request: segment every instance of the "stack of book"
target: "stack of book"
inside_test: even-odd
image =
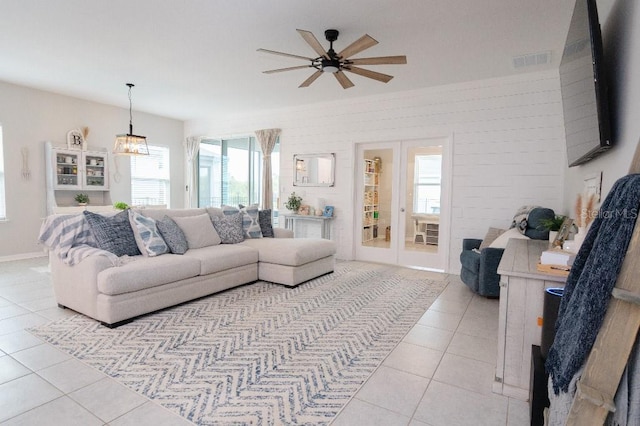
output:
[[[571,267],[575,258],[575,253],[559,249],[550,249],[542,252],[540,262],[543,265],[555,265],[567,267]]]
[[[575,253],[570,252],[555,248],[542,252],[540,260],[536,268],[540,271],[556,275],[567,276],[575,258]]]

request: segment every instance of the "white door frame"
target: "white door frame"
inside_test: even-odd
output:
[[[397,229],[404,229],[405,214],[400,213],[401,202],[406,204],[406,187],[401,189],[401,181],[406,181],[406,176],[401,177],[402,173],[400,161],[404,148],[412,146],[418,146],[426,141],[438,141],[442,146],[441,212],[440,217],[439,231],[440,235],[437,258],[435,262],[436,267],[428,267],[417,265],[406,265],[447,272],[449,267],[450,227],[451,222],[452,158],[453,134],[446,136],[436,136],[392,141],[364,142],[355,143],[355,158],[353,196],[355,201],[354,216],[354,232],[353,251],[355,259],[375,262],[400,264],[402,258],[404,263],[413,263],[410,256],[401,256],[401,248],[404,244],[404,232],[391,232],[391,249],[384,249],[362,246],[362,219],[363,203],[362,199],[363,187],[363,151],[378,149],[393,149],[393,167],[392,186],[394,190],[392,194],[392,209],[399,209],[392,214],[392,224]],[[384,232],[383,228],[378,232]]]

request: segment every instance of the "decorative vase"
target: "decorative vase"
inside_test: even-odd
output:
[[[584,241],[586,234],[586,227],[578,227],[578,232],[574,236],[573,240],[565,241],[565,249],[569,251],[577,254],[581,246]]]
[[[86,203],[78,203],[78,206],[85,206],[88,204]]]
[[[576,248],[576,252],[580,247],[584,241],[587,231],[586,227],[580,227],[579,226],[578,231],[574,237],[574,240],[577,247]]]

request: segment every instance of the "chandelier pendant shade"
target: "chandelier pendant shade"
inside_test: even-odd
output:
[[[145,135],[143,136],[133,134],[132,111],[131,90],[134,86],[134,84],[129,83],[125,84],[129,87],[128,95],[129,99],[129,113],[130,117],[129,128],[129,132],[125,134],[117,134],[113,150],[113,154],[118,155],[149,155],[149,151]]]

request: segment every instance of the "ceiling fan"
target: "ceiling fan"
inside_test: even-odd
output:
[[[392,56],[348,59],[352,56],[377,44],[376,40],[366,34],[348,46],[338,53],[333,50],[333,42],[338,39],[339,31],[334,29],[325,30],[325,38],[330,44],[330,49],[325,50],[311,31],[296,29],[303,38],[319,56],[314,58],[280,52],[261,48],[257,51],[311,61],[310,64],[266,71],[263,72],[268,74],[307,68],[313,68],[317,70],[298,87],[307,87],[324,73],[332,73],[344,89],[353,87],[354,83],[342,71],[346,71],[386,83],[391,80],[393,76],[361,68],[355,65],[406,64],[406,56]]]

